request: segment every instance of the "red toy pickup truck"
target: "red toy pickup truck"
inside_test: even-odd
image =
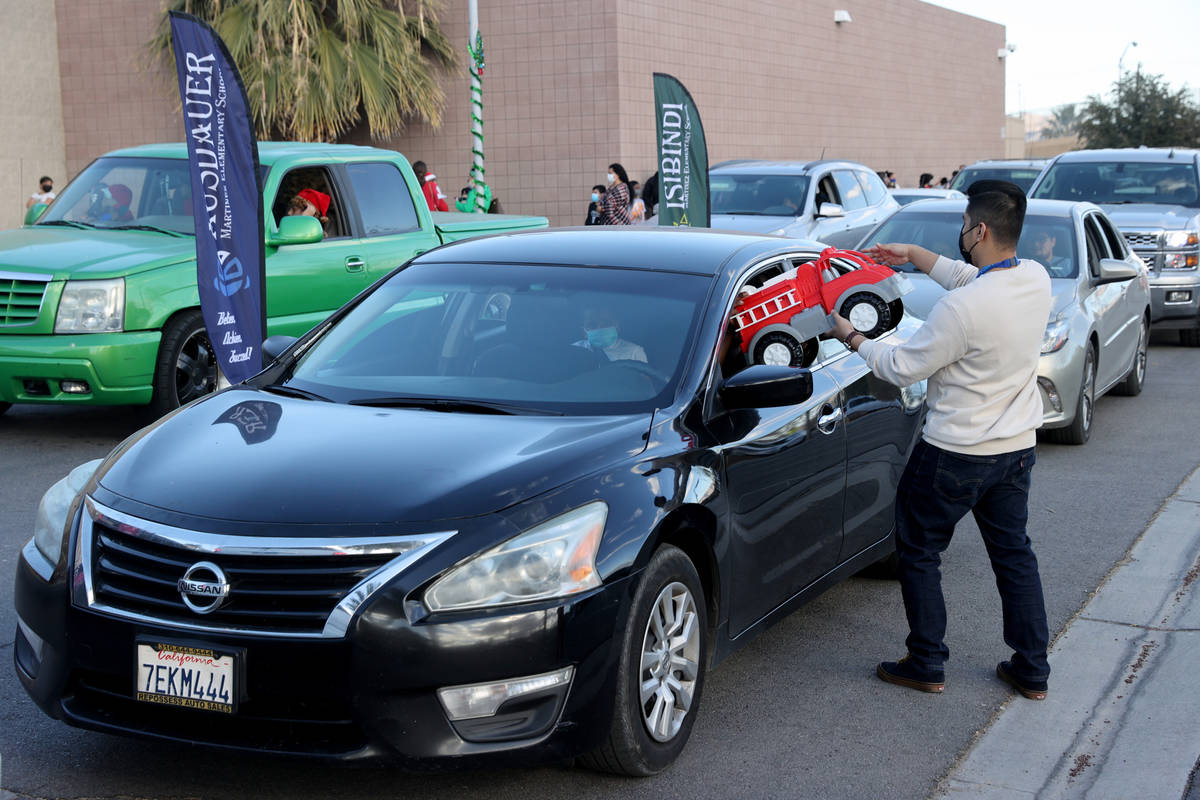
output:
[[[815,360],[818,352],[818,337],[834,327],[829,315],[836,309],[860,331],[871,339],[895,327],[903,315],[901,296],[913,288],[906,277],[872,261],[860,252],[826,248],[815,261],[794,264],[794,268],[769,280],[755,292],[744,297],[735,305],[732,318],[741,338],[741,346],[751,363],[808,367]]]

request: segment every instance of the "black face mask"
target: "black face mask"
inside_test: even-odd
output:
[[[970,264],[971,264],[971,254],[979,242],[975,242],[969,249],[963,247],[962,241],[962,237],[968,232],[979,226],[982,223],[977,223],[969,228],[965,228],[961,229],[958,241],[959,250],[963,260]]]
[[[43,192],[49,192],[53,189],[52,184],[43,184],[42,183],[41,188]]]

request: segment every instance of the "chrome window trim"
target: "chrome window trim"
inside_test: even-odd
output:
[[[104,506],[89,497],[85,499],[85,510],[81,517],[73,553],[72,576],[72,601],[74,605],[118,617],[165,627],[214,633],[242,634],[278,638],[327,639],[344,637],[357,610],[389,582],[458,532],[441,531],[422,534],[386,537],[363,537],[340,540],[332,543],[314,544],[313,538],[261,536],[234,537],[192,531],[134,517]],[[96,600],[92,558],[94,551],[94,524],[98,520],[126,534],[152,543],[174,547],[201,555],[213,554],[265,556],[322,556],[395,554],[392,558],[351,588],[329,615],[321,632],[282,631],[240,626],[193,623],[164,619],[107,605]]]

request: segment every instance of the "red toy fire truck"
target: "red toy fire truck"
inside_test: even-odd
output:
[[[836,309],[859,330],[871,339],[895,327],[903,314],[901,296],[911,290],[911,284],[905,276],[871,261],[860,252],[828,248],[815,260],[804,263],[793,262],[793,268],[769,280],[756,291],[740,299],[734,308],[732,318],[741,337],[741,346],[751,363],[808,367],[815,360],[818,352],[818,336],[834,328],[830,314]]]

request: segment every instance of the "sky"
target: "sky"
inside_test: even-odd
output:
[[[1108,99],[1118,75],[1118,63],[1128,72],[1140,66],[1144,72],[1163,76],[1172,90],[1188,87],[1194,100],[1200,101],[1200,0],[1127,0],[1111,3],[1077,0],[924,0],[930,3],[1005,25],[1007,42],[1016,48],[1006,59],[1006,113],[1046,112],[1056,105],[1086,101],[1091,94]]]

